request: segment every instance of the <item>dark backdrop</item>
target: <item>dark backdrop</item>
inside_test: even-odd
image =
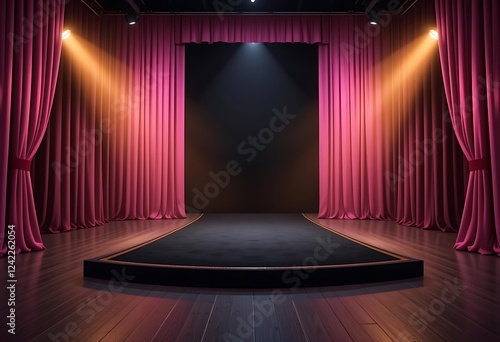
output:
[[[215,44],[187,44],[186,49],[186,92],[185,185],[187,210],[207,212],[318,212],[318,51],[316,45],[298,44],[226,44]]]

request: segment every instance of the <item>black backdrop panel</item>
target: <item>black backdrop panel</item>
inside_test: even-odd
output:
[[[186,128],[185,183],[186,203],[188,211],[214,212],[318,212],[318,54],[316,45],[296,44],[229,44],[219,43],[215,44],[187,44],[186,49]]]

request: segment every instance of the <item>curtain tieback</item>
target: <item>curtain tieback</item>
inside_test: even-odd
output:
[[[482,159],[477,159],[468,161],[469,165],[469,172],[471,172],[479,170],[486,170],[490,168],[490,162],[489,158],[480,158]]]
[[[13,158],[11,158],[10,161],[9,165],[11,169],[15,169],[27,171],[30,171],[31,167],[31,163],[32,161],[27,159]]]

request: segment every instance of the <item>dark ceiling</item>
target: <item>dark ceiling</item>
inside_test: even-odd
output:
[[[137,10],[141,13],[221,13],[221,12],[228,13],[367,13],[373,10],[387,13],[389,9],[393,12],[403,14],[419,0],[256,0],[253,3],[249,0],[81,0],[98,15],[105,14],[115,14],[124,13]]]

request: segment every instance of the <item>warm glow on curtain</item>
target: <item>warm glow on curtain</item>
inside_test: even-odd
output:
[[[64,43],[61,72],[50,126],[37,161],[34,183],[37,194],[37,206],[43,232],[54,232],[101,225],[109,220],[179,218],[185,217],[183,192],[184,162],[183,146],[184,126],[183,46],[174,45],[173,28],[173,17],[152,16],[141,20],[141,26],[131,27],[120,17],[98,18],[80,4],[68,4],[66,25],[72,27],[72,35]]]
[[[422,1],[403,17],[386,17],[379,28],[368,26],[364,17],[342,17],[330,22],[330,44],[320,46],[320,218],[375,219],[395,220],[401,224],[426,228],[438,228],[442,230],[457,230],[463,204],[464,174],[463,158],[448,119],[438,59],[437,43],[428,36],[428,25],[435,21],[432,3]]]

